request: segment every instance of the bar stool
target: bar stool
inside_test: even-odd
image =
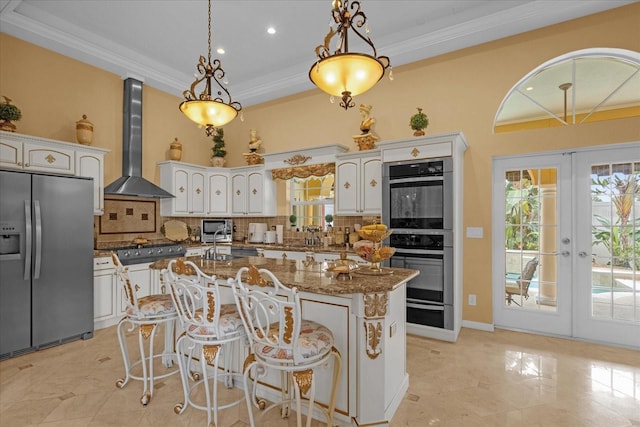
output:
[[[126,301],[126,308],[125,315],[118,324],[117,331],[125,369],[125,377],[116,381],[116,387],[123,388],[130,379],[143,381],[143,392],[140,402],[144,407],[151,401],[154,389],[154,381],[167,377],[179,371],[178,367],[161,374],[154,373],[154,360],[161,357],[164,365],[167,369],[171,368],[176,355],[173,349],[173,335],[175,321],[178,317],[170,294],[156,294],[137,297],[135,288],[130,281],[127,267],[123,266],[116,254],[112,253],[113,262],[116,268],[116,275],[123,290]],[[138,327],[138,338],[140,359],[132,361],[129,356],[125,333],[131,332]],[[159,325],[163,325],[165,334],[165,348],[161,354],[154,354],[154,340]],[[132,373],[135,368],[140,365],[142,366],[142,376]],[[145,340],[148,340],[148,355],[145,351]]]
[[[288,288],[282,284],[271,271],[252,266],[240,268],[233,284],[233,292],[244,323],[246,332],[250,339],[252,352],[244,362],[245,392],[251,427],[255,427],[252,406],[264,410],[263,414],[280,405],[282,417],[288,417],[290,404],[295,401],[298,427],[302,427],[301,404],[303,394],[308,396],[307,427],[311,425],[312,416],[315,400],[315,370],[333,357],[333,374],[332,387],[327,409],[315,404],[326,416],[328,426],[332,426],[336,395],[341,369],[341,357],[339,352],[334,346],[334,339],[331,331],[319,323],[302,318],[299,294],[297,288]],[[281,382],[282,400],[267,407],[265,399],[256,397],[258,381],[268,374],[269,370],[281,371]],[[290,396],[292,387],[295,396]]]
[[[170,261],[165,274],[170,287],[172,297],[184,332],[177,339],[177,350],[185,401],[177,404],[173,411],[181,415],[189,405],[201,410],[206,410],[208,425],[218,425],[218,411],[238,404],[243,401],[244,397],[222,405],[218,405],[218,382],[222,380],[227,388],[233,388],[234,380],[243,381],[243,376],[239,369],[233,371],[233,365],[239,358],[234,356],[234,350],[239,350],[248,344],[242,321],[234,303],[222,304],[220,290],[215,278],[204,273],[192,262],[179,259]],[[194,395],[204,387],[206,404],[204,406],[194,401]],[[191,370],[191,364],[195,360],[194,355],[200,360],[200,373]],[[194,381],[191,385],[190,379]]]

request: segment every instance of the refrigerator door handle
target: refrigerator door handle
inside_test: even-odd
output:
[[[42,228],[40,206],[39,200],[34,200],[35,228],[35,239],[36,243],[35,252],[35,258],[34,279],[39,279],[40,274],[41,262],[42,240]]]
[[[25,212],[25,249],[24,276],[24,280],[30,280],[31,268],[32,242],[32,236],[31,213],[31,206],[29,200],[24,200]]]

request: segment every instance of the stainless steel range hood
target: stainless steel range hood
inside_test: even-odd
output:
[[[142,177],[142,82],[128,77],[124,82],[123,117],[123,145],[122,176],[104,188],[104,194],[114,195],[133,196],[152,198],[170,198],[174,196],[151,182]]]

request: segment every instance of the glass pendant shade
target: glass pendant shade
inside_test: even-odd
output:
[[[227,104],[213,100],[191,100],[182,102],[179,107],[182,112],[191,120],[200,125],[205,127],[209,126],[220,127],[232,121],[237,115],[239,111]]]
[[[199,74],[191,85],[190,89],[183,91],[184,100],[178,107],[190,120],[206,128],[206,136],[212,136],[217,128],[231,122],[242,108],[241,104],[233,101],[229,92],[220,80],[224,79],[225,73],[218,59],[211,60],[211,0],[208,0],[208,57],[200,56],[196,67]],[[197,94],[197,86],[204,82],[204,90]],[[217,94],[212,96],[214,89]]]
[[[361,94],[372,88],[383,76],[385,68],[381,62],[369,55],[358,53],[338,53],[323,59],[312,65],[309,74],[310,79],[318,88],[327,93],[334,96],[341,96],[347,91],[352,97]]]

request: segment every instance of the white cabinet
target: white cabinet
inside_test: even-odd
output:
[[[94,179],[94,215],[102,215],[104,211],[103,193],[104,189],[104,156],[109,150],[97,148],[32,136],[0,131],[0,168],[21,170],[35,172],[40,172],[90,177]]]
[[[275,216],[275,187],[271,177],[270,172],[264,170],[262,166],[257,167],[239,168],[232,169],[231,174],[231,200],[232,214],[238,216]]]
[[[281,259],[296,260],[303,260],[307,257],[305,252],[297,251],[272,250],[264,249],[264,257],[267,258]]]
[[[97,153],[92,151],[78,150],[75,157],[76,165],[76,175],[93,178],[94,190],[94,215],[102,215],[104,212],[104,165],[103,159],[104,157],[104,153]]]
[[[382,192],[381,188],[382,180],[382,164],[379,150],[371,150],[370,151],[336,155],[336,181],[335,190],[336,204],[335,209],[337,215],[381,215]]]
[[[231,213],[230,204],[230,181],[229,172],[222,170],[218,170],[211,168],[208,172],[207,178],[208,182],[208,196],[206,212],[206,216],[220,217],[227,216]]]
[[[94,258],[94,329],[100,329],[114,325],[121,319],[126,310],[126,301],[124,292],[116,276],[115,268],[111,256]],[[129,278],[138,298],[151,294],[152,274],[149,268],[150,263],[138,264],[126,266],[129,270]]]
[[[449,133],[447,134],[431,135],[418,138],[417,137],[398,140],[385,141],[377,143],[378,148],[380,148],[382,155],[382,161],[385,163],[401,161],[426,159],[440,157],[457,156],[458,141],[463,140],[462,144],[466,146],[462,133]]]
[[[275,185],[269,171],[265,171],[263,165],[228,169],[206,167],[173,161],[159,162],[160,172],[160,186],[176,197],[171,199],[162,199],[160,203],[162,216],[196,216],[225,217],[230,215],[241,216],[275,216],[276,210],[276,202]]]
[[[202,167],[169,161],[160,163],[160,186],[175,196],[174,198],[162,199],[160,202],[162,216],[204,216],[205,212],[205,206],[207,174],[206,168]]]
[[[134,264],[126,266],[128,269],[129,279],[138,298],[152,294],[151,293],[151,288],[152,278],[151,271],[149,268],[150,263],[145,263],[143,264]],[[126,302],[126,297],[121,286],[118,286],[118,294],[119,294],[117,310],[117,315],[122,316],[125,312],[127,307]]]
[[[116,315],[116,291],[117,281],[115,275],[115,268],[113,263],[111,257],[99,257],[94,259],[94,279],[93,283],[94,289],[94,329],[96,330],[113,325],[117,322]]]
[[[74,150],[70,147],[66,147],[58,144],[53,144],[41,143],[35,140],[23,139],[13,140],[4,135],[0,144],[0,163],[3,167],[28,171],[73,175],[75,170],[75,164],[74,160],[75,154]]]

